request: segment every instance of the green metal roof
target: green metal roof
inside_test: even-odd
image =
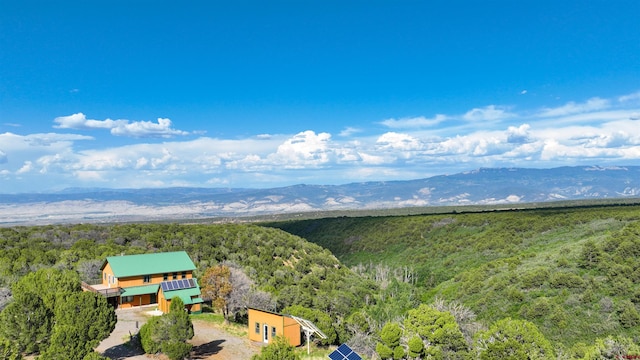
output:
[[[196,269],[194,264],[185,251],[179,251],[177,252],[169,252],[107,257],[106,261],[102,268],[109,263],[115,276],[119,278],[134,276],[169,273],[185,271],[191,271]]]
[[[157,293],[159,288],[159,284],[151,284],[153,285],[148,285],[132,287],[124,288],[122,293],[121,296],[131,296],[147,294],[155,294]]]
[[[186,306],[187,305],[192,304],[199,303],[203,302],[200,297],[201,293],[199,287],[195,287],[193,288],[185,289],[169,291],[163,292],[165,298],[170,300],[175,297],[180,297]],[[191,298],[195,296],[195,298]]]

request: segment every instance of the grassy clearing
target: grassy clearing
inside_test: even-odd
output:
[[[204,312],[199,314],[192,314],[191,316],[192,320],[204,321],[215,325],[216,327],[225,331],[232,335],[239,337],[248,337],[247,329],[247,325],[230,322],[226,322],[222,314],[209,312]]]

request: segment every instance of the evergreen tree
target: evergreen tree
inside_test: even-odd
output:
[[[14,343],[6,339],[0,338],[0,359],[9,360],[18,360],[23,359],[18,348]]]
[[[0,335],[13,343],[18,350],[27,354],[38,353],[48,347],[50,334],[52,328],[53,314],[48,308],[44,306],[42,299],[38,297],[18,292],[14,294],[13,300],[0,314]]]
[[[416,334],[430,345],[425,351],[428,355],[439,357],[441,356],[448,357],[462,357],[466,356],[468,349],[467,344],[461,331],[453,315],[447,311],[440,311],[431,306],[422,303],[418,308],[407,311],[407,316],[404,322],[405,331],[411,334]]]
[[[262,348],[261,353],[252,357],[252,360],[300,360],[300,356],[296,353],[294,348],[290,345],[287,339],[283,337],[278,336],[272,339],[274,340],[270,344]]]
[[[160,352],[164,353],[172,360],[179,360],[188,356],[191,350],[192,345],[185,342],[194,336],[193,324],[185,310],[183,301],[178,297],[174,297],[171,301],[170,312],[161,316],[150,319],[140,330],[140,337],[142,346],[145,353],[152,354]]]
[[[551,344],[538,329],[533,323],[523,320],[515,320],[510,318],[506,318],[498,321],[491,326],[489,330],[479,332],[476,336],[476,350],[480,359],[486,360],[501,359],[554,359],[555,357]]]
[[[42,355],[42,359],[58,359],[81,360],[86,355],[92,352],[95,347],[114,330],[117,319],[114,309],[103,296],[90,292],[80,292],[69,295],[65,302],[59,302],[55,313],[55,321],[50,346]]]

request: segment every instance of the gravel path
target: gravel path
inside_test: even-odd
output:
[[[246,360],[250,359],[252,355],[260,352],[260,345],[251,343],[247,338],[234,336],[219,328],[215,324],[199,320],[193,320],[195,337],[188,342],[194,345],[191,359]],[[130,309],[120,309],[116,310],[118,321],[114,330],[110,336],[99,344],[96,351],[114,360],[145,360],[154,359],[165,360],[165,356],[146,355],[141,351],[130,347],[127,343],[131,334],[136,334],[141,326],[152,316],[161,314],[154,311],[155,306]]]

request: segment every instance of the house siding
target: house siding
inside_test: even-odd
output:
[[[123,289],[140,286],[158,284],[164,281],[165,273],[167,276],[167,280],[180,279],[192,279],[193,275],[192,270],[170,271],[159,273],[145,274],[141,274],[133,276],[124,276],[120,278],[116,277],[112,266],[109,262],[109,257],[104,264],[102,270],[102,286],[109,288],[119,288]],[[170,305],[170,301],[161,296],[161,291],[153,295],[149,294],[135,295],[130,297],[126,296],[117,296],[117,306],[121,308],[128,308],[154,304],[158,304],[159,309],[165,313],[169,312]],[[191,312],[201,312],[201,304],[193,304],[186,306]],[[149,281],[144,282],[147,276]]]
[[[255,309],[248,309],[249,339],[256,342],[264,342],[264,330],[265,324],[268,328],[267,343],[271,343],[272,339],[272,328],[275,327],[276,331],[276,336],[282,336],[286,338],[292,346],[301,346],[301,329],[299,324],[294,319],[280,314],[272,313]]]

